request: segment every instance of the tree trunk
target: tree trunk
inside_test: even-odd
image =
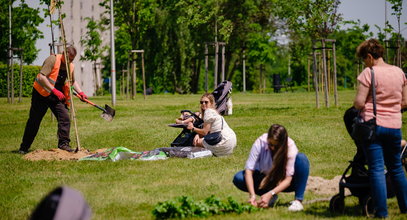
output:
[[[94,69],[93,67],[94,71],[95,87],[95,94],[96,96],[99,89],[99,81],[97,71],[96,65],[96,61],[94,61],[93,65]]]
[[[199,80],[201,64],[201,59],[197,58],[194,58],[192,62],[192,66],[193,74],[191,78],[190,84],[191,88],[191,92],[195,94],[198,92],[199,84]]]
[[[227,54],[226,71],[226,80],[230,80],[229,81],[233,78],[234,74],[234,73],[239,66],[240,65],[240,61],[238,56],[234,56],[230,53]],[[228,68],[230,67],[230,63],[234,63],[233,64],[232,68]]]

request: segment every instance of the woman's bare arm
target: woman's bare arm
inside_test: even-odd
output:
[[[407,108],[407,85],[405,85],[404,87],[403,85],[402,96],[402,105],[401,107],[402,109]]]
[[[364,108],[368,94],[369,94],[369,87],[364,86],[363,84],[359,84],[357,91],[357,93],[354,102],[354,107],[359,110]]]

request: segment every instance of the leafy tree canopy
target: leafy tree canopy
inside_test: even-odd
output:
[[[21,48],[24,50],[23,54],[23,58],[25,63],[30,64],[36,59],[39,49],[35,48],[35,43],[38,39],[43,38],[43,34],[38,28],[39,24],[43,23],[43,19],[40,15],[40,10],[37,8],[32,8],[27,5],[24,0],[20,0],[18,5],[15,3],[12,8],[11,28],[12,38],[12,48]],[[9,4],[17,1],[14,0],[0,0],[0,62],[7,63],[8,53],[7,48],[9,48]]]

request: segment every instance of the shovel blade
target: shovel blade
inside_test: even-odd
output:
[[[115,110],[109,106],[107,105],[105,105],[105,111],[102,113],[101,117],[105,119],[107,121],[112,121],[114,116],[115,116]]]
[[[114,109],[107,105],[105,105],[105,108],[106,112],[104,113],[111,115],[113,118],[115,115],[115,109]]]

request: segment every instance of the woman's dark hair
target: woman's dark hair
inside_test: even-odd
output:
[[[283,180],[286,176],[286,168],[288,157],[288,135],[286,129],[282,125],[274,124],[269,128],[267,140],[269,141],[272,140],[277,141],[277,145],[273,149],[269,148],[271,150],[271,154],[273,163],[272,168],[263,180],[260,185],[260,189],[271,189],[278,185],[279,182]]]
[[[370,39],[363,42],[357,47],[356,54],[359,57],[363,59],[367,58],[368,54],[371,54],[374,59],[379,59],[377,58],[383,57],[384,52],[384,48],[383,47],[377,39]]]

